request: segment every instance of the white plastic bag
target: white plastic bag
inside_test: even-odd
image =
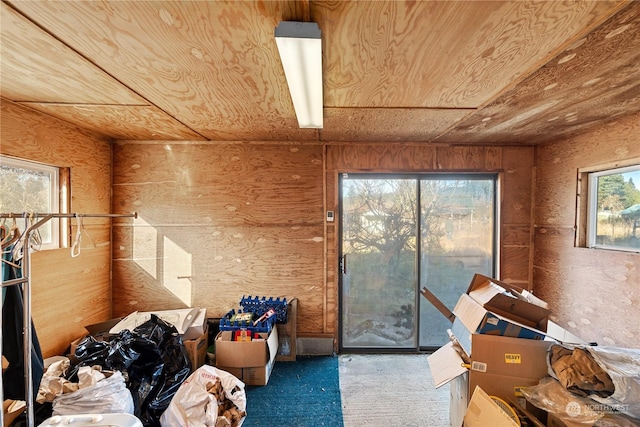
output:
[[[589,398],[612,408],[617,411],[636,419],[640,419],[640,349],[623,348],[615,347],[564,345],[567,349],[581,348],[587,351],[600,368],[604,370],[611,379],[614,386],[614,393],[608,397],[600,397],[592,393]],[[551,377],[557,379],[556,373],[547,358],[548,372]]]
[[[246,397],[244,383],[228,372],[221,370],[209,365],[203,365],[191,374],[184,382],[173,397],[170,404],[160,418],[160,424],[164,427],[192,427],[241,426],[244,421],[246,413]],[[223,401],[235,405],[235,413],[242,416],[232,422],[223,416],[219,414],[219,406],[224,405]]]
[[[522,388],[522,393],[528,401],[537,407],[547,412],[556,414],[562,419],[569,419],[577,423],[582,423],[592,425],[605,415],[603,413],[593,410],[593,401],[588,398],[575,395],[566,389],[559,381],[552,377],[545,377],[539,381],[538,385],[531,386]]]
[[[113,375],[100,380],[94,384],[76,391],[58,396],[53,400],[52,409],[52,415],[98,414],[104,414],[123,413],[134,414],[134,408],[133,399],[130,391],[126,386],[123,376],[120,371],[114,371]]]
[[[613,407],[629,416],[640,419],[640,349],[633,349],[623,348],[594,346],[586,348],[597,363],[604,369],[605,369],[611,378],[615,387],[614,394],[606,398],[602,398],[597,396],[591,396],[591,398],[599,402]]]

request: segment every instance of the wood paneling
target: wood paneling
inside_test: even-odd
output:
[[[86,333],[84,326],[111,318],[110,285],[110,223],[108,219],[88,218],[84,220],[87,229],[83,237],[80,257],[71,258],[69,249],[43,251],[34,255],[32,264],[33,280],[33,317],[45,357],[62,353],[72,340]],[[71,183],[71,212],[90,213],[110,213],[111,171],[111,149],[109,143],[58,120],[7,102],[2,102],[1,113],[2,154],[62,167],[70,167]]]
[[[302,140],[317,139],[317,131],[298,127],[273,36],[275,27],[282,18],[299,12],[296,3],[287,1],[239,2],[158,1],[154,2],[109,2],[104,4],[75,2],[65,4],[47,3],[31,5],[26,2],[11,3],[67,44],[128,87],[132,87],[147,100],[208,139],[217,140]]]
[[[168,144],[123,142],[114,145],[114,210],[126,212],[136,210],[140,217],[131,227],[127,225],[114,227],[114,312],[121,315],[136,309],[154,310],[191,306],[206,307],[210,317],[220,317],[237,305],[243,295],[296,297],[299,301],[298,331],[302,334],[324,332],[325,313],[324,264],[323,147],[318,145],[282,144],[241,144],[233,143],[211,144],[186,143]]]
[[[437,169],[442,170],[472,170],[481,171],[501,169],[501,150],[489,147],[437,147]]]
[[[311,3],[311,13],[321,24],[325,36],[326,65],[330,78],[326,79],[325,104],[330,107],[392,107],[477,108],[503,90],[505,82],[526,74],[546,62],[563,43],[577,36],[614,4],[595,2],[569,3],[559,2],[442,2],[363,2],[324,1]]]
[[[110,264],[109,260],[111,249],[108,241],[94,249],[89,243],[82,248],[78,257],[72,258],[69,249],[35,252],[32,257],[32,292],[33,298],[32,305],[33,321],[36,328],[44,356],[60,355],[65,353],[71,342],[87,333],[85,326],[111,319]]]
[[[640,254],[574,247],[576,206],[576,188],[577,170],[636,158],[640,163],[640,116],[636,116],[602,127],[591,133],[538,148],[536,158],[537,165],[535,230],[534,291],[551,305],[554,320],[588,341],[595,341],[601,344],[636,348],[640,346]]]
[[[417,109],[395,108],[368,108],[364,109],[348,108],[324,108],[324,126],[320,133],[320,139],[324,141],[351,142],[374,142],[378,141],[395,142],[414,142],[429,141],[446,132],[452,124],[460,121],[475,110],[459,109]]]
[[[327,156],[327,170],[344,172],[371,171],[381,172],[386,171],[419,170],[434,170],[436,149],[432,146],[408,144],[339,144],[328,147]],[[337,196],[337,190],[331,189],[328,194],[333,190]],[[336,206],[338,201],[332,201]]]
[[[597,121],[640,110],[637,82],[639,4],[630,0],[573,1],[425,1],[403,0],[369,1],[340,0],[154,1],[40,1],[8,0],[2,1],[2,96],[14,101],[29,101],[35,107],[115,139],[207,139],[213,141],[430,142],[472,145],[526,145],[549,140],[554,135],[596,126]],[[274,37],[274,29],[281,20],[316,21],[322,32],[322,56],[324,129],[299,129]],[[77,111],[84,104],[103,108]]]
[[[525,288],[531,288],[531,227],[532,223],[531,192],[533,177],[534,152],[532,147],[443,147],[430,145],[408,144],[335,144],[327,147],[327,208],[338,207],[338,174],[344,172],[376,172],[381,170],[399,172],[488,172],[499,173],[502,178],[501,211],[501,239],[499,243],[501,255],[501,279]],[[332,242],[327,251],[327,293],[333,294],[338,292],[338,278],[336,274],[338,259],[339,226],[328,227],[327,242]]]
[[[637,65],[640,61],[640,3],[635,2],[593,31],[570,45],[555,58],[524,81],[457,125],[452,131],[438,138],[436,142],[500,143],[529,142],[533,140],[539,143],[550,142],[562,135],[568,135],[591,128],[595,130],[598,124],[617,119],[638,109],[631,106],[640,100],[640,69]]]
[[[3,1],[0,5],[2,26],[1,63],[2,76],[1,95],[14,101],[42,101],[64,103],[94,103],[147,105],[145,100],[96,67],[76,52],[25,18]]]
[[[86,129],[96,134],[115,139],[122,140],[139,138],[144,139],[169,140],[183,139],[200,140],[205,139],[186,126],[154,106],[81,104],[72,105],[55,103],[22,103],[26,106],[65,120],[78,126]]]

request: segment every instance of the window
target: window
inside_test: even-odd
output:
[[[61,203],[60,168],[4,156],[0,156],[0,213],[16,213],[31,212],[35,213],[56,212],[61,212]],[[42,242],[41,249],[60,248],[60,220],[51,220],[41,226],[38,230]],[[17,218],[17,224],[22,232],[30,219]]]
[[[586,247],[636,252],[640,252],[640,164],[585,173],[587,177],[587,189],[588,199],[586,218]]]

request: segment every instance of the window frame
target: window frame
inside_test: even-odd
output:
[[[621,162],[586,168],[578,169],[578,186],[577,193],[578,197],[576,221],[576,246],[592,249],[607,250],[629,253],[640,253],[640,249],[608,244],[597,243],[598,184],[598,179],[605,176],[621,174],[631,172],[640,172],[640,158]]]
[[[49,209],[45,212],[40,213],[66,213],[68,204],[67,202],[68,174],[65,168],[34,161],[14,157],[3,154],[0,154],[0,164],[4,165],[40,173],[44,173],[48,175],[50,180],[49,185]],[[68,241],[63,237],[67,235],[61,231],[67,228],[67,224],[59,219],[53,219],[48,222],[51,224],[51,242],[44,243],[38,248],[42,250],[59,249],[68,245]]]

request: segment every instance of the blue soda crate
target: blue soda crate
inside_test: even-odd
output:
[[[219,331],[233,331],[245,329],[253,333],[269,333],[273,328],[275,321],[272,317],[259,322],[255,324],[253,321],[243,321],[231,320],[235,314],[239,313],[250,312],[249,310],[239,311],[237,312],[233,309],[220,319]]]
[[[275,323],[287,323],[287,310],[288,306],[286,298],[274,297],[243,296],[240,302],[241,306],[245,312],[253,312],[258,318],[270,309],[274,310],[276,314]]]

